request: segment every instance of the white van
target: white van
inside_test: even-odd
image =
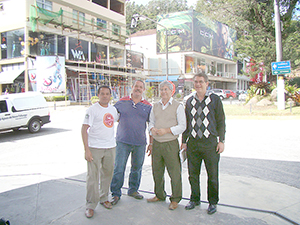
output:
[[[22,93],[3,95],[0,96],[0,130],[7,130],[12,129],[16,131],[17,130],[22,127],[27,127],[31,133],[35,133],[39,131],[43,125],[50,122],[50,113],[48,105],[42,94],[39,92],[26,92]]]

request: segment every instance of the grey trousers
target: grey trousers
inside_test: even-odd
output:
[[[176,140],[165,142],[160,142],[153,140],[152,159],[152,171],[155,185],[154,190],[157,198],[163,200],[166,198],[166,194],[164,188],[165,183],[164,178],[165,166],[171,179],[172,196],[170,197],[170,201],[180,202],[182,198],[182,189],[181,168],[181,164],[179,154],[179,144],[177,138]]]
[[[100,203],[104,202],[108,200],[109,189],[113,174],[115,156],[116,148],[101,149],[95,148],[90,148],[93,158],[93,162],[87,162],[87,166],[86,189],[87,191],[86,196],[86,208],[95,209],[100,200]],[[100,180],[100,193],[99,190],[99,178]]]

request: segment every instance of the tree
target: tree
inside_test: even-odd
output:
[[[133,2],[126,2],[126,23],[130,25],[132,17],[135,14],[143,15],[146,16],[151,19],[156,20],[156,16],[160,14],[166,14],[174,12],[185,11],[189,9],[187,5],[187,0],[150,0],[145,6],[141,4],[141,5],[136,4],[133,0]],[[148,20],[144,20],[146,21],[139,22],[137,27],[135,28],[131,28],[131,34],[135,33],[138,31],[153,29],[156,29],[156,24]]]
[[[257,62],[262,62],[266,65],[265,70],[269,75],[271,71],[271,63],[276,61],[275,25],[273,20],[274,14],[274,0],[203,0],[199,0],[195,9],[208,17],[226,24],[237,31],[237,40],[234,47],[237,54],[236,60],[241,60],[246,57],[249,57],[253,59]],[[282,36],[283,60],[290,60],[293,68],[300,66],[300,35],[299,31],[300,21],[292,20],[294,10],[299,10],[297,4],[298,0],[279,0],[281,19],[283,27]]]

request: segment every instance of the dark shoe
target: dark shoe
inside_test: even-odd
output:
[[[158,198],[155,196],[155,197],[147,199],[147,202],[151,203],[152,202],[165,201]]]
[[[120,199],[121,198],[117,196],[113,196],[112,202],[111,203],[112,205],[116,205]]]
[[[106,208],[108,209],[112,209],[112,205],[111,202],[107,201],[100,203],[102,205]]]
[[[93,217],[94,213],[94,210],[92,209],[86,209],[86,210],[85,214],[87,218],[89,218]]]
[[[196,208],[194,207],[200,205],[200,201],[189,201],[189,202],[185,207],[186,210],[190,210]]]
[[[216,212],[217,210],[217,205],[213,204],[209,204],[209,206],[207,210],[207,213],[211,215],[212,214]]]
[[[169,206],[169,210],[174,210],[178,207],[178,203],[173,201],[172,201]]]
[[[134,192],[131,194],[128,195],[135,198],[135,199],[139,199],[139,200],[144,198],[143,195],[139,194],[138,192]]]

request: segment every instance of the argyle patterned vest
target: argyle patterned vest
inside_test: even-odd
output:
[[[192,107],[191,114],[193,118],[191,121],[192,129],[191,134],[195,139],[198,135],[199,138],[205,137],[208,138],[210,135],[210,125],[209,121],[207,117],[210,112],[208,106],[211,102],[211,100],[210,96],[207,96],[205,100],[201,102],[194,97],[192,101],[191,102]]]

